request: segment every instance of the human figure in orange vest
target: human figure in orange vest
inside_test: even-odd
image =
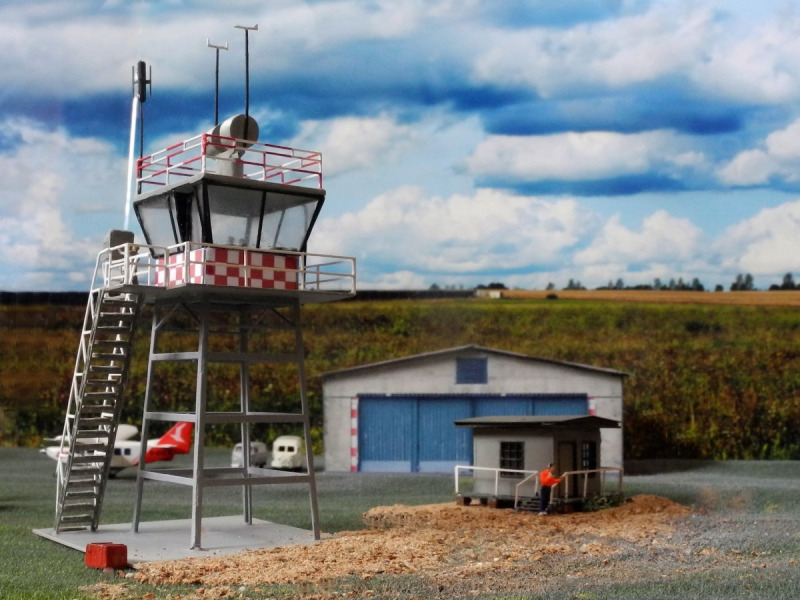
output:
[[[564,476],[557,478],[554,474],[554,464],[550,463],[547,468],[542,470],[539,474],[539,480],[541,489],[540,494],[540,510],[539,515],[546,515],[548,507],[550,503],[551,493],[551,487],[564,480]]]

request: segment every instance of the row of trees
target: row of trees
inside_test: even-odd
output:
[[[667,291],[706,291],[705,287],[698,278],[693,278],[690,283],[685,281],[680,276],[677,280],[673,278],[664,283],[660,278],[655,278],[652,284],[640,284],[633,286],[626,286],[622,278],[619,278],[615,281],[610,280],[607,285],[595,288],[599,290],[644,290]],[[729,287],[729,291],[756,291],[753,275],[749,274],[738,274]],[[786,273],[781,284],[773,284],[769,286],[769,291],[784,290],[795,290],[800,289],[800,284],[795,283],[792,273]],[[571,279],[563,289],[568,290],[586,290],[579,280]],[[493,282],[487,285],[478,285],[476,289],[507,289],[503,283]],[[552,282],[547,284],[546,291],[554,291],[557,287]],[[724,291],[724,286],[717,284],[714,289],[718,292]],[[431,289],[439,289],[434,284]]]

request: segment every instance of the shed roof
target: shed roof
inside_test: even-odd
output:
[[[522,415],[511,415],[507,416],[492,416],[465,418],[454,421],[456,426],[477,429],[520,428],[529,429],[544,429],[548,430],[559,429],[583,429],[620,428],[620,422],[615,420],[591,415],[583,416],[561,415],[538,416]]]
[[[480,353],[516,359],[538,363],[543,363],[621,377],[628,377],[627,373],[618,370],[565,361],[530,356],[524,354],[474,345],[465,345],[441,350],[428,352],[390,360],[376,362],[323,373],[318,376],[324,379],[345,376],[382,368],[410,365],[416,362],[450,356],[456,357]]]

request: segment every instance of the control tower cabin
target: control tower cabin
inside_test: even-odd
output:
[[[308,487],[313,532],[320,538],[300,316],[302,304],[336,301],[355,295],[355,258],[308,253],[309,236],[325,201],[320,153],[258,142],[258,125],[252,117],[239,114],[204,133],[139,159],[136,168],[137,194],[132,204],[146,240],[137,244],[131,231],[111,231],[97,260],[78,351],[57,469],[56,531],[97,529],[130,367],[133,337],[142,305],[153,306],[140,457],[144,456],[152,431],[181,421],[194,424],[192,468],[158,468],[142,459],[138,466],[132,528],[138,530],[149,480],[192,487],[192,527],[190,547],[200,549],[204,489],[211,487],[233,486],[242,490],[243,519],[252,524],[252,486],[298,482]],[[258,424],[294,424],[302,430],[307,450],[304,469],[297,474],[249,465],[251,430]],[[208,467],[204,455],[207,427],[233,426],[240,431],[244,461],[241,467]],[[296,411],[277,411],[250,378],[289,365],[297,378]],[[208,374],[216,369],[233,369],[239,382],[237,410],[220,409]],[[188,389],[191,402],[177,401],[165,390]]]

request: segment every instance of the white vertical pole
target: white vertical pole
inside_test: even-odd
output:
[[[130,135],[129,146],[128,166],[127,189],[124,211],[124,230],[129,230],[130,206],[131,208],[133,190],[135,183],[134,171],[135,153],[135,144],[137,125],[137,115],[139,103],[138,96],[134,93],[132,102]]]

